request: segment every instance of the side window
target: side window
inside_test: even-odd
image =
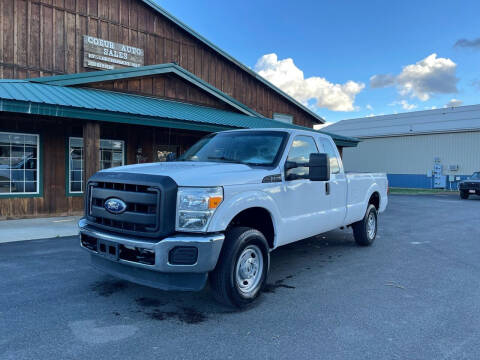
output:
[[[328,155],[329,156],[330,168],[330,173],[332,174],[336,174],[340,172],[340,168],[338,158],[336,153],[332,145],[329,141],[324,139],[320,139],[320,141],[323,146],[325,151]]]
[[[311,153],[318,153],[317,147],[313,138],[309,136],[304,136],[300,135],[295,137],[293,141],[287,157],[287,162],[294,162],[298,164],[304,164],[308,166],[302,166],[286,170],[286,179],[290,180],[303,179],[307,179],[309,174],[308,161],[309,163],[309,157]]]
[[[71,137],[69,139],[69,159],[67,171],[68,173],[68,184],[67,188],[69,193],[73,194],[77,193],[82,194],[84,189],[83,178],[84,165],[83,162],[83,151],[84,146],[83,142],[83,138]],[[124,160],[125,146],[124,141],[116,140],[109,140],[101,139],[100,142],[99,156],[100,160],[100,169],[105,169],[124,165]]]
[[[39,177],[39,173],[40,169],[39,165],[40,159],[39,134],[28,134],[20,133],[0,132],[0,197],[3,195],[12,196],[26,194],[39,194],[40,190]]]

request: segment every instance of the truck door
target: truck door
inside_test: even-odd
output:
[[[330,163],[330,180],[328,184],[328,192],[327,196],[329,200],[329,220],[331,225],[335,228],[342,226],[346,216],[347,194],[347,186],[346,175],[341,169],[341,161],[338,154],[330,140],[325,138],[319,138],[320,145],[323,146],[324,152],[328,154]]]
[[[287,160],[300,164],[305,164],[305,166],[301,166],[286,170],[284,174],[285,178],[284,189],[283,195],[276,198],[279,200],[279,209],[282,214],[283,225],[282,234],[280,242],[283,244],[316,235],[330,229],[329,222],[327,213],[330,205],[325,192],[325,182],[311,181],[308,178],[309,172],[308,163],[310,153],[318,153],[318,149],[313,137],[304,135],[297,135],[293,140],[288,153]]]

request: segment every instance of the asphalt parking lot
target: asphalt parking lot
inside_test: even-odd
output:
[[[372,248],[355,247],[350,230],[338,230],[273,251],[269,283],[257,306],[238,313],[215,303],[207,289],[199,293],[170,293],[139,286],[104,275],[90,268],[87,254],[79,248],[75,237],[0,244],[0,359],[302,359],[480,359],[480,196],[463,201],[452,195],[416,196],[393,195],[386,213],[381,216],[378,238]]]

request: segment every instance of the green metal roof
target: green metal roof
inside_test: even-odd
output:
[[[162,99],[101,90],[51,85],[30,82],[23,80],[0,80],[0,111],[23,113],[50,116],[142,125],[203,131],[208,132],[239,128],[306,128],[261,117],[256,117],[218,109]],[[356,146],[358,140],[351,138],[330,134],[338,146]]]
[[[287,94],[259,75],[251,69],[224,51],[201,35],[164,9],[152,0],[142,0],[145,4],[171,21],[192,36],[225,58],[230,61],[255,78],[297,106],[310,115],[320,123],[325,123],[325,120],[317,114]]]
[[[219,99],[224,102],[243,113],[253,116],[261,117],[263,116],[212,85],[196,76],[187,70],[174,63],[161,64],[132,68],[125,68],[113,70],[87,72],[28,79],[29,81],[52,85],[72,86],[98,82],[119,80],[124,79],[156,75],[159,74],[173,73]]]

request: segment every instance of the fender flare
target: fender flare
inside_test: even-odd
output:
[[[282,218],[275,202],[268,194],[262,191],[256,190],[237,194],[227,201],[222,203],[217,210],[212,218],[208,227],[208,232],[221,232],[225,231],[232,220],[240,213],[245,210],[252,208],[262,208],[269,212],[271,217],[274,229],[274,248],[277,242],[277,233],[279,226],[278,220]]]
[[[375,183],[371,184],[366,193],[367,194],[365,200],[364,198],[365,212],[368,206],[368,203],[373,193],[377,192],[379,195],[379,209],[382,201],[382,197],[379,184],[377,182],[373,182]]]

